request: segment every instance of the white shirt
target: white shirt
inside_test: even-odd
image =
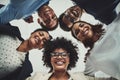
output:
[[[92,61],[93,64],[95,68],[104,72],[110,75],[115,78],[119,79],[120,80],[120,13],[115,20],[109,25],[107,26],[107,30],[104,36],[101,40],[96,43],[95,43],[94,47],[91,51],[92,54],[88,57],[88,60]]]

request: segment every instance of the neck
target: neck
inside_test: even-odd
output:
[[[69,76],[69,75],[66,71],[62,72],[64,71],[55,71],[51,77],[50,80],[68,80]]]
[[[32,49],[29,44],[28,40],[24,40],[26,41],[23,41],[17,49],[18,51],[23,52],[27,52]]]

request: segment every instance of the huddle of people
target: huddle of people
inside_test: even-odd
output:
[[[11,0],[9,4],[7,5],[0,5],[1,9],[0,10],[0,53],[0,80],[54,80],[113,80],[120,79],[119,72],[115,74],[109,73],[105,69],[109,68],[109,64],[101,68],[96,65],[99,65],[100,60],[96,58],[96,54],[100,52],[96,49],[93,48],[98,45],[94,44],[99,40],[106,42],[108,40],[104,39],[104,37],[105,36],[113,35],[106,32],[105,33],[105,28],[104,30],[103,25],[104,24],[108,25],[108,28],[112,26],[114,27],[114,25],[119,27],[120,17],[120,15],[116,13],[115,9],[118,4],[120,0],[106,0],[94,1],[86,0],[88,1],[80,0],[72,0],[76,5],[69,8],[63,13],[59,16],[59,20],[57,17],[54,11],[48,4],[49,4],[49,0],[32,0],[34,1],[26,0]],[[56,29],[58,25],[59,22],[61,28],[65,31],[70,31],[72,36],[79,41],[83,43],[85,47],[89,49],[85,56],[85,60],[86,66],[84,73],[77,72],[75,73],[71,73],[67,70],[70,70],[75,67],[77,62],[79,58],[78,57],[77,46],[72,43],[72,41],[66,39],[62,37],[63,38],[57,38],[52,40],[52,36],[50,35],[48,31],[51,31]],[[32,12],[37,11],[39,17],[37,21],[39,21],[38,22],[42,28],[38,29],[31,33],[29,39],[25,40],[22,38],[18,27],[14,26],[12,26],[9,22],[15,19],[19,19],[23,18],[24,20],[25,21],[29,23],[33,22]],[[33,70],[32,67],[31,63],[29,60],[29,50],[34,49],[42,49],[44,47],[42,60],[43,60],[45,66],[50,68],[50,70],[48,74],[41,73],[39,72],[34,75],[35,76],[30,76]],[[90,23],[83,21],[81,21],[81,17],[85,12],[90,14],[94,16],[95,18],[96,19],[102,22],[102,24],[96,24],[94,25]],[[95,72],[100,71],[104,72],[104,69],[106,74],[110,74],[111,76],[106,78],[106,77],[99,78],[95,77]],[[112,55],[110,58],[106,59],[111,60]],[[103,46],[103,43],[99,44]],[[105,53],[108,54],[107,52],[108,48]],[[94,62],[93,59],[97,59]],[[101,60],[102,63],[105,60]],[[115,59],[117,56],[116,54]],[[113,39],[112,37],[111,40]]]

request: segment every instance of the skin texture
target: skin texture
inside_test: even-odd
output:
[[[85,40],[93,37],[93,33],[91,25],[88,24],[84,22],[78,22],[80,23],[75,23],[72,28],[73,35],[79,40],[83,42]]]
[[[38,8],[38,14],[39,18],[38,19],[38,23],[43,25],[47,27],[45,28],[49,28],[47,29],[51,28],[49,29],[54,28],[58,22],[57,21],[57,17],[52,8],[47,5],[42,6],[39,10]]]

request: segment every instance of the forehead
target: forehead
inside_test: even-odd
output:
[[[77,10],[82,11],[82,9],[78,6],[73,6],[69,8],[65,11],[72,10]]]
[[[79,21],[74,23],[73,24],[73,25],[77,25],[81,24],[90,25],[91,26],[89,23],[81,21]]]
[[[39,13],[50,10],[52,11],[54,10],[50,7],[46,5],[44,6],[42,6],[39,10],[38,8],[38,13]]]
[[[53,51],[56,52],[62,52],[60,51],[65,52],[66,52],[66,50],[62,48],[57,48]]]
[[[49,37],[49,34],[45,31],[37,31],[32,33],[33,35],[36,34],[41,34],[39,33],[44,34],[41,36]]]

